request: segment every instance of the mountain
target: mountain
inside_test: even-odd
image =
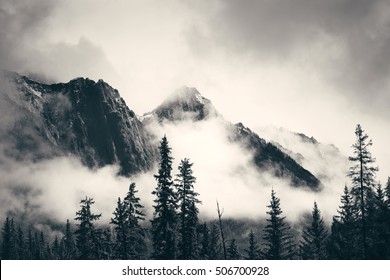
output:
[[[299,163],[299,158],[277,143],[267,141],[241,123],[233,124],[225,120],[217,111],[209,100],[201,95],[196,88],[183,87],[178,90],[153,111],[139,118],[126,104],[117,91],[102,80],[96,82],[86,78],[76,78],[67,83],[45,84],[15,73],[7,72],[1,87],[1,108],[2,116],[0,132],[1,138],[0,147],[5,155],[20,161],[26,160],[37,161],[44,159],[70,155],[78,157],[84,164],[92,168],[119,163],[121,175],[130,175],[150,170],[156,162],[158,153],[156,137],[148,128],[151,122],[176,124],[185,121],[198,122],[216,119],[228,132],[226,140],[244,147],[252,156],[252,160],[258,172],[270,172],[275,176],[288,180],[292,186],[306,186],[317,191],[321,186],[320,180]]]
[[[200,121],[208,118],[220,116],[210,101],[201,95],[196,88],[187,87],[183,86],[183,87],[177,90],[170,96],[159,106],[151,112],[142,116],[143,123],[147,123],[154,118],[160,123],[166,120],[172,122],[179,122],[185,120]]]
[[[77,78],[67,83],[49,84],[40,83],[15,73],[6,72],[4,82],[1,88],[2,112],[3,116],[1,134],[3,135],[1,143],[5,155],[20,160],[37,160],[59,156],[73,155],[77,157],[86,165],[90,167],[98,167],[116,163],[120,165],[120,174],[129,175],[142,171],[150,170],[156,159],[157,149],[149,142],[149,137],[142,123],[137,117],[133,111],[129,109],[117,90],[113,88],[102,80],[95,82],[89,79]]]
[[[270,172],[275,176],[289,180],[292,186],[305,186],[315,190],[321,189],[321,181],[309,171],[303,167],[287,153],[275,144],[267,141],[246,127],[241,123],[233,124],[225,120],[217,111],[209,100],[205,98],[194,88],[183,87],[172,95],[152,112],[146,114],[141,118],[145,125],[155,122],[160,123],[179,123],[183,121],[206,121],[215,118],[219,121],[221,125],[225,126],[228,133],[227,137],[229,141],[240,144],[242,146],[253,155],[253,162],[259,172]]]
[[[342,154],[338,148],[331,144],[324,144],[320,142],[313,137],[310,137],[302,133],[298,133],[290,131],[284,128],[278,128],[270,126],[259,129],[263,136],[285,153],[292,157],[297,162],[302,166],[309,169],[313,174],[323,182],[333,182],[338,185],[343,185],[345,181],[345,175],[347,172],[349,164],[348,159],[346,156]]]

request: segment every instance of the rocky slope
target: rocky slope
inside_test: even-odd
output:
[[[221,124],[227,127],[229,141],[237,143],[246,148],[253,156],[253,163],[256,165],[259,172],[268,171],[280,178],[289,179],[291,186],[305,186],[315,190],[321,189],[321,182],[311,172],[304,168],[288,154],[283,152],[281,148],[274,144],[265,140],[245,126],[241,123],[235,124],[230,123],[224,119],[217,111],[209,100],[205,98],[194,88],[183,87],[172,95],[152,112],[146,114],[141,118],[146,126],[154,121],[160,123],[166,122],[171,123],[178,123],[182,121],[206,121],[214,118],[218,118]]]
[[[40,83],[14,73],[6,73],[1,91],[2,107],[3,118],[1,134],[3,135],[1,142],[4,154],[20,160],[37,160],[70,154],[76,156],[85,164],[90,167],[99,167],[109,164],[119,163],[121,175],[129,175],[150,169],[156,160],[156,148],[149,142],[149,138],[143,125],[133,111],[129,109],[117,90],[113,88],[102,80],[95,82],[89,79],[77,78],[67,83],[49,84]]]

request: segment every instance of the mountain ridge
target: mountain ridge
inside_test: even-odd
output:
[[[23,153],[32,152],[34,160],[70,154],[74,155],[89,167],[99,167],[109,164],[119,163],[122,175],[129,175],[150,170],[155,162],[157,152],[154,146],[149,142],[149,138],[145,129],[133,111],[129,109],[117,90],[113,88],[102,80],[96,82],[87,78],[76,78],[66,83],[58,83],[49,85],[40,83],[15,73],[6,75],[14,87],[14,91],[20,94],[20,100],[14,97],[14,103],[10,105],[17,109],[19,119],[9,127],[9,132],[14,143],[13,147],[8,146],[8,154],[12,154],[18,159],[23,160]],[[43,150],[34,148],[41,146],[45,146]]]
[[[16,93],[20,98],[2,93],[3,98],[13,99],[8,106],[16,111],[19,119],[7,126],[9,141],[5,153],[20,160],[30,156],[34,160],[66,155],[75,155],[86,165],[92,168],[119,163],[121,175],[132,175],[151,170],[158,158],[157,143],[147,128],[153,121],[177,124],[184,121],[199,122],[217,118],[229,132],[227,140],[242,146],[253,155],[253,162],[259,172],[270,172],[276,177],[288,179],[293,187],[305,186],[318,191],[322,186],[320,180],[294,160],[291,156],[272,143],[265,140],[241,123],[233,124],[225,120],[218,112],[209,99],[203,97],[196,88],[183,86],[176,91],[154,110],[140,118],[129,108],[119,92],[101,79],[96,82],[87,78],[75,78],[66,83],[45,84],[15,73],[8,73],[7,78],[15,85],[12,94]]]
[[[142,120],[146,126],[154,121],[160,124],[166,122],[176,124],[185,121],[195,121],[193,122],[206,121],[215,118],[219,120],[229,131],[228,140],[232,142],[240,144],[253,154],[253,162],[257,167],[259,172],[269,171],[275,176],[282,178],[289,178],[292,186],[306,186],[314,190],[318,190],[322,187],[321,182],[312,173],[301,166],[289,155],[285,153],[275,145],[262,138],[241,123],[233,124],[227,121],[219,114],[210,101],[202,96],[196,88],[187,87],[183,87],[178,90],[159,106],[145,116]],[[204,107],[208,108],[205,111]]]

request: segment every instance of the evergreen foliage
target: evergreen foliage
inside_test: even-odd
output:
[[[374,192],[373,189],[375,185],[375,175],[378,170],[378,168],[374,166],[375,160],[368,149],[372,146],[372,141],[364,131],[358,123],[355,131],[356,141],[352,146],[353,150],[353,155],[348,158],[353,164],[349,170],[348,175],[351,179],[353,187],[352,188],[352,194],[355,200],[357,210],[357,214],[360,221],[360,234],[362,247],[361,248],[361,259],[367,259],[368,253],[368,249],[369,243],[373,240],[369,240],[369,232],[371,229],[371,221],[368,215],[373,211],[372,206],[373,196]]]
[[[194,191],[194,186],[196,179],[193,175],[192,167],[193,163],[190,163],[186,157],[180,164],[178,168],[179,172],[176,176],[175,185],[177,189],[177,193],[179,212],[179,218],[180,222],[179,227],[179,233],[180,237],[178,246],[179,252],[179,258],[184,260],[197,259],[199,258],[197,239],[198,215],[199,211],[196,205],[201,202],[197,199],[198,193]]]
[[[236,243],[236,239],[232,239],[227,249],[227,259],[232,260],[237,260],[241,259],[241,254],[239,252],[238,247]]]
[[[161,259],[201,259],[205,260],[242,259],[240,247],[244,248],[246,259],[295,259],[299,257],[303,259],[339,259],[343,260],[368,259],[390,259],[390,176],[384,187],[374,181],[378,168],[374,166],[375,160],[369,151],[372,142],[358,124],[355,132],[357,141],[353,146],[353,155],[349,158],[353,164],[348,174],[352,181],[351,189],[345,186],[336,215],[333,218],[329,236],[317,204],[314,203],[310,222],[303,228],[298,254],[292,232],[281,209],[280,200],[272,189],[270,203],[267,207],[265,225],[258,223],[263,232],[261,249],[252,229],[245,241],[241,236],[252,226],[256,229],[257,225],[245,220],[236,221],[227,219],[222,222],[222,213],[217,202],[217,219],[209,230],[207,222],[200,224],[198,220],[198,194],[194,189],[195,179],[192,169],[193,164],[187,159],[181,160],[174,183],[171,176],[172,164],[171,149],[165,136],[160,143],[160,159],[158,173],[155,177],[157,185],[154,191],[154,211],[149,232],[148,224],[143,222],[145,217],[137,192],[135,183],[131,183],[125,198],[118,198],[110,225],[95,226],[95,222],[100,219],[101,214],[93,214],[91,210],[94,200],[87,197],[80,201],[80,210],[76,212],[76,231],[68,220],[62,229],[57,224],[47,223],[53,231],[21,219],[21,224],[17,224],[12,217],[6,217],[1,230],[0,249],[1,259],[67,260],[82,259],[144,259],[148,258]],[[231,241],[225,245],[225,240]]]
[[[209,258],[211,260],[221,260],[223,257],[222,249],[221,244],[220,236],[218,226],[215,224],[214,223],[210,234],[210,239]]]
[[[118,197],[117,206],[114,212],[114,218],[112,218],[110,223],[115,225],[115,246],[116,258],[121,259],[140,259],[145,258],[146,245],[144,240],[145,236],[144,229],[140,226],[140,221],[143,221],[145,215],[142,211],[143,207],[140,203],[140,199],[136,195],[137,192],[135,183],[131,183],[127,194],[123,201]]]
[[[158,173],[155,177],[157,184],[156,189],[151,193],[156,196],[154,208],[153,218],[151,221],[152,227],[151,231],[152,233],[153,251],[152,256],[154,259],[171,260],[177,258],[177,198],[177,194],[173,188],[172,175],[171,177],[172,165],[171,148],[169,147],[167,138],[164,136],[160,144],[159,151],[160,149],[160,161]]]
[[[245,249],[247,256],[245,259],[250,260],[256,260],[260,259],[261,252],[259,247],[257,243],[257,241],[252,229],[251,230],[249,236],[249,245],[247,249]]]
[[[285,221],[285,217],[280,215],[283,213],[280,207],[280,199],[276,195],[273,189],[271,193],[271,198],[270,205],[267,206],[270,210],[266,212],[270,217],[266,220],[267,224],[264,230],[263,238],[265,242],[263,252],[263,259],[274,260],[293,259],[295,254],[293,238],[291,234],[291,230]]]
[[[101,214],[93,214],[91,211],[91,206],[95,203],[93,199],[87,197],[80,201],[81,209],[76,212],[76,216],[75,220],[80,222],[77,226],[77,230],[75,231],[76,239],[76,245],[79,253],[78,258],[83,260],[94,259],[100,259],[100,254],[99,233],[96,229],[94,225],[94,221],[98,220],[101,216]]]
[[[16,232],[15,228],[14,221],[8,217],[7,216],[2,229],[2,241],[3,239],[1,255],[2,259],[7,260],[13,260],[18,259],[18,253],[16,239]]]
[[[200,234],[201,238],[199,244],[200,242],[199,257],[201,259],[206,260],[210,258],[210,232],[206,222],[205,222],[201,225],[200,226]]]
[[[328,233],[326,229],[325,224],[320,214],[320,210],[319,210],[316,202],[314,202],[314,207],[312,213],[312,217],[311,224],[304,229],[302,238],[300,246],[301,258],[303,259],[318,260],[327,258],[326,241],[327,241]]]
[[[328,250],[329,257],[332,259],[339,259],[343,260],[354,259],[358,258],[357,242],[358,242],[357,238],[356,213],[356,208],[353,201],[353,198],[347,186],[345,186],[343,195],[341,197],[341,204],[337,211],[338,215],[334,216],[333,219],[329,241]]]
[[[71,260],[76,258],[77,251],[76,250],[76,245],[75,241],[71,227],[69,220],[69,218],[66,223],[65,235],[64,236],[61,241],[62,245],[61,247],[63,248],[62,258],[67,260]]]

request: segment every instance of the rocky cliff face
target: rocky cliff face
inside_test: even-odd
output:
[[[205,98],[194,88],[183,87],[177,91],[157,108],[140,119],[128,107],[117,91],[102,80],[95,82],[89,79],[77,78],[67,83],[51,84],[40,83],[14,73],[7,73],[0,90],[2,118],[0,132],[0,147],[5,155],[16,159],[37,161],[41,159],[70,155],[78,157],[84,164],[92,168],[119,163],[121,175],[130,175],[149,170],[158,160],[156,142],[145,127],[152,121],[176,123],[183,121],[205,121],[217,117],[228,132],[228,140],[239,144],[253,154],[253,162],[259,172],[267,171],[278,177],[289,180],[292,186],[307,186],[316,191],[322,184],[311,172],[304,168],[278,144],[268,142],[240,123],[234,125],[223,119],[209,100]]]
[[[293,186],[307,186],[315,190],[319,189],[321,185],[321,181],[309,171],[303,167],[293,158],[274,143],[268,142],[246,127],[242,123],[234,124],[233,132],[231,136],[233,141],[237,141],[241,143],[253,153],[253,160],[260,170],[268,170],[278,177],[283,178],[288,178]]]
[[[40,83],[14,73],[6,73],[6,79],[9,83],[6,89],[2,88],[1,97],[5,102],[7,114],[11,115],[1,132],[4,136],[4,153],[20,160],[28,159],[35,160],[70,154],[79,157],[82,162],[90,167],[98,167],[110,164],[118,163],[121,168],[120,173],[125,176],[150,169],[156,160],[156,148],[150,143],[148,135],[142,124],[133,111],[129,109],[117,90],[113,88],[102,80],[95,82],[88,79],[78,78],[66,83],[53,84],[49,85]]]

